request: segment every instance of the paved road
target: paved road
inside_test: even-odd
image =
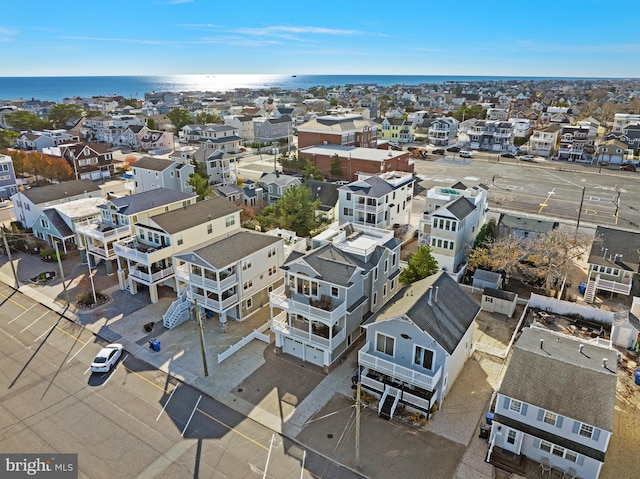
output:
[[[266,477],[280,478],[319,477],[352,478],[361,477],[311,452],[305,453],[297,444],[287,440],[172,377],[125,353],[118,365],[111,373],[99,374],[91,373],[87,366],[102,345],[88,330],[61,317],[25,296],[0,283],[0,435],[0,450],[16,452],[70,452],[79,454],[79,477],[95,478],[130,477],[148,478],[157,477],[262,477],[266,468]]]

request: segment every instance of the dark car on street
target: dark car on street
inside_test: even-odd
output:
[[[444,155],[445,153],[444,149],[436,149],[432,151],[432,154],[437,155]]]
[[[502,153],[501,152],[500,157],[505,158],[513,159],[517,157],[514,154],[506,152],[507,153]]]
[[[628,171],[635,172],[636,170],[636,166],[632,164],[627,164],[626,165],[622,165],[619,169],[624,171]]]
[[[461,148],[454,146],[447,148],[447,150],[446,151],[454,153],[456,153],[460,152]]]

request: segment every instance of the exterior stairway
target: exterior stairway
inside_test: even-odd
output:
[[[597,277],[596,280],[590,280],[588,281],[584,295],[584,301],[589,304],[593,302],[595,298],[597,287]]]
[[[171,329],[189,319],[190,315],[189,313],[191,304],[187,300],[186,291],[179,294],[177,299],[172,303],[163,316],[163,324],[167,329]]]
[[[395,398],[392,394],[387,394],[385,399],[379,412],[379,417],[388,420],[392,417],[392,410],[394,403]]]

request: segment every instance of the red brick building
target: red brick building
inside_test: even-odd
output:
[[[299,149],[298,154],[299,158],[308,159],[321,171],[326,179],[355,181],[357,172],[374,174],[391,171],[397,171],[414,173],[414,162],[407,151],[398,151],[356,147],[352,146],[324,145],[323,144]],[[342,176],[330,173],[333,160],[336,154],[341,162]]]
[[[352,114],[347,115],[330,115],[317,117],[297,127],[298,137],[298,147],[303,148],[315,145],[325,145],[323,144],[373,148],[377,148],[378,137],[377,132],[380,125],[371,120],[365,119],[360,115]]]

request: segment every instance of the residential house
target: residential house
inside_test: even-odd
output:
[[[593,302],[599,290],[629,296],[632,286],[639,267],[640,233],[633,231],[627,231],[615,228],[597,226],[588,259],[589,267],[586,290],[584,296],[584,300],[589,303]]]
[[[139,284],[149,288],[151,303],[158,302],[158,286],[165,285],[177,290],[172,255],[187,251],[192,251],[237,231],[240,224],[240,208],[219,197],[194,203],[165,212],[140,218],[132,226],[131,236],[117,241],[112,246],[117,259],[119,284],[122,290],[127,290],[132,294],[137,294]]]
[[[388,230],[394,226],[409,224],[411,217],[414,182],[413,174],[392,171],[375,175],[359,174],[357,180],[339,188],[338,211],[339,224],[349,223],[360,224]]]
[[[403,404],[406,410],[418,412],[428,417],[436,405],[440,406],[473,351],[472,346],[475,320],[480,308],[451,277],[441,271],[424,279],[402,288],[376,313],[363,324],[366,334],[366,344],[359,350],[358,360],[362,388],[379,398],[378,414],[387,419],[392,418],[399,403]]]
[[[224,121],[225,125],[229,125],[237,130],[240,137],[245,141],[249,142],[254,141],[255,136],[254,131],[254,126],[253,119],[257,117],[257,115],[247,115],[243,115],[225,116]]]
[[[90,262],[95,264],[104,259],[108,275],[112,273],[113,262],[117,256],[114,250],[114,242],[134,236],[134,225],[145,218],[188,206],[196,201],[197,195],[164,188],[158,188],[136,194],[119,198],[109,198],[106,204],[99,206],[101,214],[100,220],[91,220],[76,224],[76,231],[78,235],[80,252],[82,261],[88,256]]]
[[[223,331],[229,318],[240,322],[269,302],[269,294],[281,282],[282,274],[280,268],[284,261],[284,240],[279,237],[240,229],[211,244],[200,248],[173,255],[173,262],[177,283],[178,298],[164,315],[164,326],[171,328],[185,317],[184,313],[192,305],[197,305],[205,317],[217,317]],[[225,217],[226,228],[239,224],[239,213]]]
[[[49,148],[53,146],[57,146],[64,142],[75,141],[79,141],[79,137],[68,133],[66,130],[61,129],[57,130],[27,131],[21,132],[16,141],[18,148],[26,150],[35,150],[43,154],[45,148]]]
[[[531,218],[514,216],[509,214],[501,213],[498,221],[499,233],[499,237],[508,237],[513,236],[525,242],[532,241],[536,239],[538,235],[547,235],[554,229],[558,228],[560,222],[554,221],[548,221]]]
[[[611,133],[605,136],[605,140],[618,140],[625,145],[627,150],[632,150],[634,153],[636,150],[640,150],[640,125],[631,125],[626,128],[622,133]]]
[[[59,204],[72,201],[83,198],[94,197],[102,197],[102,189],[92,181],[87,179],[79,180],[53,184],[46,186],[35,188],[26,189],[18,192],[10,197],[13,203],[14,215],[24,228],[31,228],[44,209],[52,207]]]
[[[53,247],[55,242],[59,243],[62,252],[67,253],[69,249],[75,249],[77,245],[76,236],[76,224],[88,220],[94,220],[100,217],[100,211],[99,206],[105,204],[106,200],[101,197],[89,197],[78,199],[64,203],[57,204],[42,211],[32,226],[34,236],[43,240]]]
[[[428,129],[428,142],[433,145],[440,146],[448,146],[456,142],[458,134],[458,127],[459,123],[458,120],[452,117],[444,117],[440,118],[437,118],[432,121]]]
[[[76,143],[64,143],[59,146],[61,155],[67,162],[76,176],[76,179],[98,179],[107,178],[115,175],[116,168],[123,167],[123,162],[113,160],[112,152],[106,148],[103,144],[80,142]]]
[[[239,135],[238,129],[229,125],[217,125],[211,124],[205,125],[191,124],[183,127],[179,133],[179,142],[183,144],[203,146],[212,149],[217,149],[226,152],[237,152],[240,150],[242,139]]]
[[[244,199],[244,193],[243,188],[236,184],[230,184],[228,185],[220,185],[214,188],[214,192],[219,196],[224,198],[231,202],[238,204],[242,204]]]
[[[505,464],[521,464],[523,456],[529,460],[546,466],[549,473],[554,469],[565,476],[598,479],[613,430],[617,376],[617,352],[577,338],[540,328],[530,327],[523,330],[515,345],[506,371],[497,391],[494,414],[491,426],[489,456],[490,462],[501,467]]]
[[[427,191],[426,202],[426,210],[422,213],[420,221],[418,243],[423,246],[429,246],[432,250],[432,254],[438,263],[439,267],[458,278],[464,273],[469,254],[479,230],[486,221],[488,188],[482,184],[469,188],[459,182],[449,187],[436,186]]]
[[[613,123],[612,132],[617,133],[623,133],[625,129],[632,125],[640,125],[640,114],[620,113],[615,113]]]
[[[398,287],[400,248],[401,240],[394,238],[393,232],[363,225],[347,223],[338,227],[333,226],[312,239],[314,249],[303,255],[296,253],[281,267],[284,271],[284,285],[270,293],[271,329],[275,334],[275,345],[278,350],[311,363],[330,369],[353,348],[362,334],[361,325],[364,319],[382,307],[386,300],[394,295]]]
[[[513,148],[513,125],[506,121],[501,121],[479,120],[471,128],[468,133],[470,142],[468,148],[498,152],[507,151]]]
[[[529,146],[528,153],[544,157],[552,157],[555,153],[558,142],[558,138],[561,127],[557,124],[554,124],[534,129],[529,141]]]
[[[333,116],[329,115],[316,117],[309,121],[297,127],[298,137],[298,148],[301,149],[316,145],[332,145],[351,146],[369,148],[376,148],[377,144],[379,125],[374,121],[364,118],[360,115],[350,114]]]
[[[572,162],[591,161],[594,152],[593,143],[593,138],[589,142],[590,129],[582,126],[563,126],[560,132],[558,155],[558,160],[566,160]]]
[[[315,212],[315,217],[321,221],[328,224],[334,222],[338,217],[339,191],[340,185],[328,182],[313,180],[307,180],[304,185],[311,190],[311,202],[318,200],[321,202]]]
[[[300,179],[296,177],[277,172],[275,173],[264,173],[258,181],[259,185],[263,189],[267,205],[274,205],[278,199],[280,199],[288,188],[295,186],[299,186],[302,184]]]
[[[141,137],[149,131],[145,125],[128,125],[118,136],[114,138],[113,144],[116,145],[126,146],[135,149],[139,149],[141,146]]]
[[[253,208],[259,207],[263,205],[265,200],[265,196],[264,191],[261,185],[256,182],[252,180],[247,179],[242,183],[242,187],[243,195],[242,201],[244,205]]]
[[[513,126],[513,138],[528,138],[532,134],[535,124],[532,120],[522,118],[511,118],[508,120]]]
[[[237,171],[237,167],[238,155],[223,150],[206,147],[200,147],[189,156],[190,160],[195,161],[199,164],[205,166],[206,173],[209,177],[209,183],[215,185],[225,185],[236,184],[238,176]]]
[[[354,181],[359,173],[374,174],[382,172],[395,171],[413,173],[415,169],[415,164],[408,151],[399,151],[336,145],[328,144],[303,148],[298,150],[298,157],[310,160],[322,173],[325,178],[340,180]],[[336,159],[340,161],[340,173],[337,173],[333,165]]]
[[[0,153],[0,201],[4,201],[17,193],[18,187],[15,173],[11,157]]]
[[[414,138],[413,131],[413,127],[412,123],[403,117],[397,118],[385,118],[377,121],[381,124],[378,129],[378,138],[382,140],[387,140],[402,143],[412,142]]]
[[[281,141],[286,141],[288,145],[293,144],[293,127],[291,117],[286,115],[279,117],[253,117],[253,128],[254,136],[253,141],[263,144]]]
[[[628,145],[621,141],[614,139],[607,140],[597,148],[597,161],[601,164],[615,164],[619,165],[626,162],[629,157],[628,153],[629,153]]]
[[[192,193],[193,189],[188,183],[190,175],[195,171],[194,165],[190,163],[183,163],[179,161],[174,161],[156,157],[144,156],[131,165],[131,174],[135,187],[135,193],[140,193],[159,188],[165,188],[188,193]]]
[[[509,117],[509,108],[496,108],[490,107],[486,109],[486,120],[495,121],[507,121]]]

